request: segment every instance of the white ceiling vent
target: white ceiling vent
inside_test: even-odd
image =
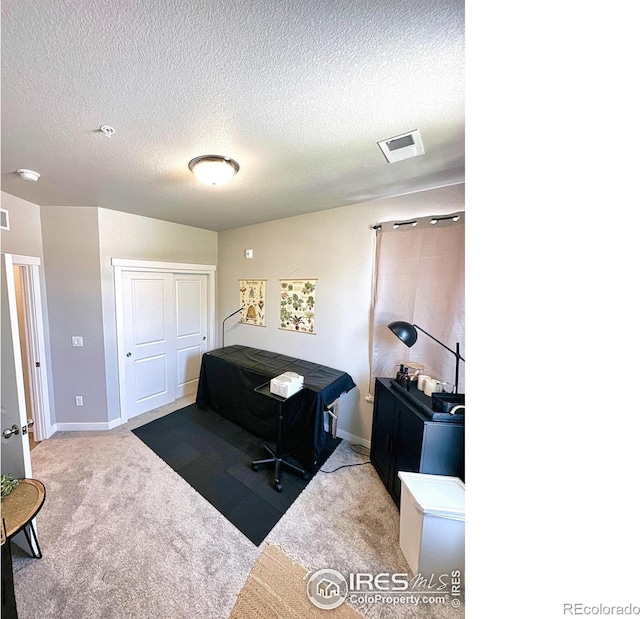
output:
[[[424,149],[418,129],[414,131],[377,142],[389,163],[397,162],[406,159],[424,154]]]

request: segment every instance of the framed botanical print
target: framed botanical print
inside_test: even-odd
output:
[[[281,290],[280,301],[280,329],[314,334],[315,306],[317,279],[280,279]]]
[[[257,326],[265,326],[265,308],[266,280],[260,279],[241,279],[239,282],[239,299],[242,310],[240,314],[239,322]]]

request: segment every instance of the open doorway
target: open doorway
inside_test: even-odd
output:
[[[44,327],[39,274],[40,258],[13,255],[13,266],[20,347],[23,379],[24,386],[30,449],[34,449],[40,442],[51,435],[49,400],[44,345]]]
[[[29,442],[31,451],[40,443],[35,438],[35,418],[33,406],[33,397],[32,393],[33,385],[33,381],[31,369],[32,359],[31,361],[32,353],[28,336],[28,326],[27,322],[28,318],[27,307],[28,299],[25,300],[24,280],[27,274],[25,272],[26,267],[21,265],[14,264],[14,277],[16,297],[16,304],[18,312],[18,325],[22,365],[25,402],[26,402],[27,419],[34,422],[29,428]]]

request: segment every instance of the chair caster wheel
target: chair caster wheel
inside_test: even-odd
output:
[[[306,481],[309,481],[312,477],[312,476],[309,472],[305,472],[302,476],[302,479]]]
[[[282,492],[283,488],[282,484],[280,483],[275,483],[274,486],[276,491],[280,493]]]
[[[251,466],[252,471],[256,472],[257,470],[258,472],[259,468],[257,465],[253,464]]]

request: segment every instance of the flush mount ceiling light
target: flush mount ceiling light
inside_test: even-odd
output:
[[[221,185],[227,183],[239,170],[239,164],[234,160],[227,157],[215,155],[207,155],[194,158],[189,162],[188,167],[202,183],[210,185]]]
[[[32,170],[26,169],[18,169],[17,172],[23,180],[30,181],[34,182],[38,180],[40,176],[40,174]]]

